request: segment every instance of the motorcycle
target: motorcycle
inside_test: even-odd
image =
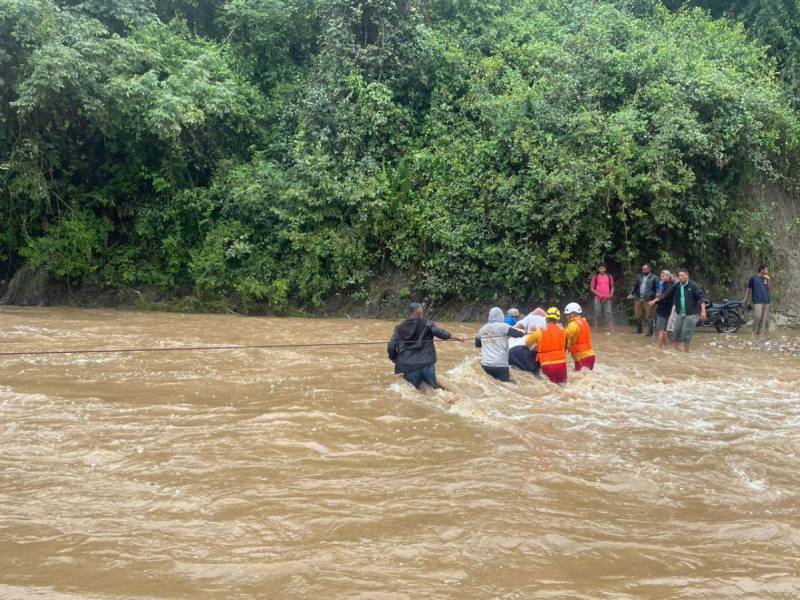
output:
[[[720,303],[715,303],[709,300],[703,300],[706,307],[707,320],[703,321],[699,321],[697,326],[706,327],[714,326],[719,333],[734,333],[740,329],[744,322],[743,309],[743,305],[741,301],[735,301],[724,300]]]

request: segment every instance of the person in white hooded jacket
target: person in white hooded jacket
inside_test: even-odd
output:
[[[510,381],[509,366],[509,337],[522,337],[526,334],[522,330],[512,327],[504,322],[504,312],[498,307],[493,307],[489,313],[488,321],[479,331],[475,340],[475,346],[481,349],[481,366],[488,374],[500,381],[506,382]]]

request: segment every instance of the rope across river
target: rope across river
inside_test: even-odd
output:
[[[8,351],[0,352],[0,357],[7,356],[34,356],[57,355],[92,354],[114,354],[170,352],[224,351],[259,349],[284,349],[322,347],[351,346],[386,345],[388,341],[341,341],[338,342],[290,343],[231,345],[221,345],[166,347],[148,347],[144,348],[132,347],[126,348],[45,350],[41,351]],[[427,340],[421,343],[454,342],[459,340],[449,339],[445,340],[439,339]],[[418,340],[399,341],[398,343],[420,343]],[[489,335],[481,339],[490,339]],[[490,336],[494,337],[505,337],[503,336]]]

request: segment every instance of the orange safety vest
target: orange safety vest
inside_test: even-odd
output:
[[[579,327],[579,333],[575,342],[570,345],[568,349],[571,354],[592,350],[591,337],[591,330],[588,322],[584,317],[580,317],[574,320],[576,320]]]
[[[566,341],[566,333],[560,326],[554,323],[547,323],[546,328],[542,330],[542,337],[537,346],[537,360],[540,362],[553,362],[566,361],[565,345]]]

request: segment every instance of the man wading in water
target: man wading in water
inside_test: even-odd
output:
[[[509,337],[521,338],[525,335],[522,330],[509,326],[504,320],[503,310],[498,307],[493,307],[489,313],[488,322],[480,329],[475,339],[475,346],[481,349],[481,365],[484,371],[499,381],[510,382],[509,361]]]
[[[658,337],[658,349],[664,349],[666,342],[669,322],[674,309],[673,305],[665,302],[663,303],[658,303],[656,307],[656,330]],[[667,294],[673,284],[671,271],[662,269],[658,286],[657,298],[660,298]]]
[[[592,347],[591,338],[591,329],[587,320],[582,317],[582,309],[579,303],[568,303],[564,311],[568,321],[565,331],[567,340],[567,347],[574,360],[575,370],[579,371],[583,369],[592,370],[595,364],[596,357]]]
[[[566,333],[559,323],[561,319],[560,311],[555,307],[551,307],[546,311],[547,324],[544,329],[538,329],[525,337],[525,343],[529,348],[537,343],[537,359],[541,366],[541,373],[548,377],[552,382],[559,384],[566,383],[567,379],[566,350]]]
[[[687,268],[681,268],[679,272],[679,282],[668,289],[660,296],[649,302],[650,306],[659,303],[667,303],[675,307],[676,313],[676,320],[673,340],[676,350],[681,343],[685,352],[689,352],[689,346],[698,320],[707,320],[706,308],[703,302],[703,289],[696,283],[690,280]]]
[[[418,303],[410,303],[409,308],[408,318],[397,326],[387,348],[389,358],[395,363],[395,374],[403,374],[405,379],[419,390],[423,382],[428,384],[433,389],[437,388],[435,371],[436,353],[433,337],[437,337],[444,340],[454,339],[463,343],[466,338],[462,335],[453,335],[448,331],[437,326],[431,321],[424,318],[424,306]]]

